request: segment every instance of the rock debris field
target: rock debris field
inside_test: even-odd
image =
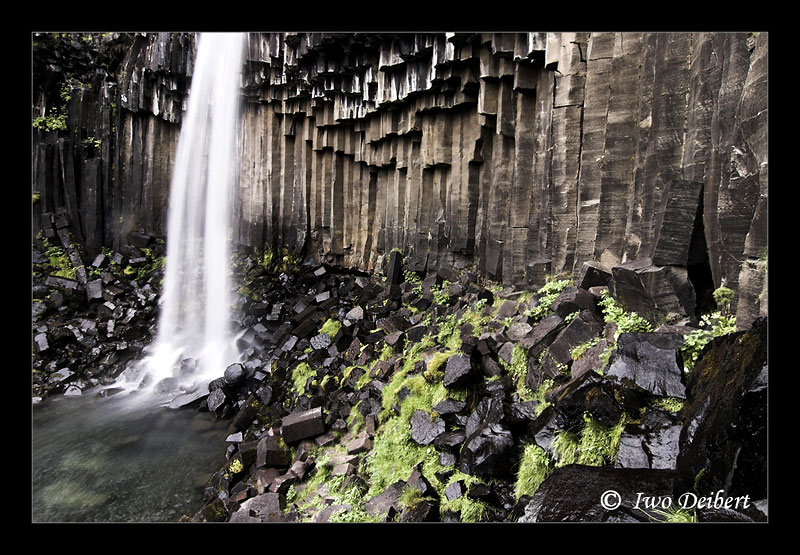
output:
[[[236,302],[242,360],[220,370],[220,377],[172,400],[173,409],[211,411],[231,426],[225,445],[208,446],[225,452],[226,464],[210,477],[202,506],[180,520],[195,522],[324,522],[767,521],[766,412],[767,393],[766,318],[757,319],[750,329],[716,334],[706,321],[690,315],[657,326],[626,310],[615,296],[615,274],[598,264],[586,263],[576,280],[552,275],[539,290],[520,291],[486,282],[470,271],[420,274],[408,270],[399,251],[386,254],[381,274],[365,275],[241,248],[233,266],[239,285]],[[78,247],[53,247],[56,237],[69,246],[69,221],[54,222],[49,238],[41,235],[33,253],[33,402],[55,395],[116,394],[115,379],[129,362],[139,359],[155,333],[163,260],[163,241],[135,232],[118,253],[107,249],[89,263]],[[193,361],[185,359],[181,370],[191,372]]]

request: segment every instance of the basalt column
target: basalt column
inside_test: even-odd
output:
[[[584,262],[593,261],[612,268],[629,264],[642,268],[652,263],[669,189],[677,181],[702,185],[701,225],[690,225],[697,234],[686,270],[705,293],[723,285],[734,290],[738,324],[745,327],[767,308],[768,134],[768,38],[766,33],[529,32],[523,33],[251,33],[241,85],[243,100],[240,148],[242,163],[235,205],[234,241],[254,247],[288,248],[316,261],[367,271],[380,270],[392,248],[402,250],[407,268],[449,276],[464,268],[516,287],[538,287],[552,274],[577,276]],[[76,228],[93,247],[117,240],[130,230],[163,233],[164,207],[174,149],[193,69],[194,34],[155,33],[130,36],[125,57],[103,88],[85,92],[99,104],[70,105],[69,132],[37,132],[34,143],[33,180],[39,196],[34,212],[43,227],[59,212],[81,220]],[[95,132],[100,143],[86,142]]]

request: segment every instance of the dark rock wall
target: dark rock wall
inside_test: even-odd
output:
[[[674,179],[703,183],[703,221],[713,282],[738,291],[738,319],[743,327],[766,310],[767,184],[767,33],[635,33],[405,34],[251,33],[243,79],[242,166],[236,205],[235,240],[248,245],[286,245],[328,262],[368,270],[379,268],[390,249],[401,248],[412,270],[475,267],[484,275],[516,286],[541,285],[548,274],[566,272],[576,275],[584,261],[595,260],[609,266],[653,256],[664,191]],[[137,34],[117,75],[119,102],[113,150],[99,162],[102,193],[93,202],[81,176],[74,201],[68,181],[53,187],[54,153],[33,166],[38,187],[65,190],[41,209],[99,210],[104,217],[102,240],[107,242],[129,228],[163,233],[168,184],[195,46],[192,34]],[[34,146],[55,153],[58,147],[46,136]]]

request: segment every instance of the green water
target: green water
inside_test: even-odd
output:
[[[225,438],[230,432],[228,423],[216,420],[214,415],[193,408],[174,410],[147,402],[133,394],[102,398],[88,392],[80,397],[55,397],[32,407],[32,522],[175,522],[184,514],[191,515],[201,507],[208,478],[225,463]]]

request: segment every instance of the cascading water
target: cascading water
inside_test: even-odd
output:
[[[189,97],[188,109],[182,125],[169,197],[166,262],[157,335],[147,357],[132,371],[126,371],[128,384],[134,382],[141,389],[163,384],[166,378],[173,378],[185,387],[188,382],[197,383],[220,377],[227,366],[238,359],[230,313],[231,299],[229,234],[231,205],[236,173],[240,78],[246,33],[205,33],[200,35]]]

